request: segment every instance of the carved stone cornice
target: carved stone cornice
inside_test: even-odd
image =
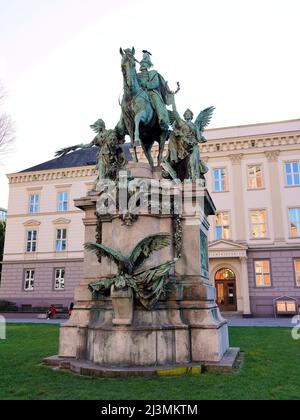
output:
[[[59,218],[51,222],[54,224],[57,225],[66,225],[71,223],[71,220],[64,218]]]
[[[237,154],[233,154],[229,155],[229,157],[233,165],[240,165],[243,157],[244,155],[241,153]]]
[[[267,149],[269,148],[300,145],[300,137],[299,133],[283,135],[281,134],[277,134],[265,136],[250,136],[246,138],[236,138],[218,139],[210,140],[206,143],[200,144],[200,150],[202,154],[215,153],[222,153],[222,155],[233,152],[238,151],[243,151],[244,153],[255,152],[262,149]]]
[[[208,248],[209,250],[209,258],[213,259],[222,258],[238,258],[240,259],[247,258],[247,252],[248,246],[246,245],[242,245],[232,241],[224,240],[219,240],[209,244]]]
[[[56,187],[54,188],[59,189],[70,189],[72,186],[72,184],[59,184],[54,186]]]
[[[224,155],[232,154],[236,152],[245,154],[261,152],[262,149],[278,148],[283,147],[298,147],[300,144],[300,135],[299,131],[294,133],[288,133],[284,136],[282,133],[269,135],[255,136],[243,137],[245,138],[238,137],[213,139],[199,145],[201,157],[213,153]],[[138,150],[138,155],[142,162],[145,160],[142,150]],[[158,154],[158,147],[156,143],[153,148],[153,153]],[[165,146],[165,153],[168,149],[168,145]],[[131,148],[132,157],[134,154]]]
[[[266,156],[269,162],[277,162],[278,160],[278,159],[280,152],[279,150],[270,150],[272,151],[267,151],[265,152],[265,156]]]
[[[210,259],[227,258],[233,258],[246,259],[246,250],[236,251],[232,250],[212,251],[209,250],[209,257]]]
[[[40,222],[36,220],[30,220],[25,222],[24,221],[23,226],[28,227],[37,227],[41,225],[41,222]]]
[[[35,192],[40,191],[44,188],[41,186],[37,187],[31,187],[27,188],[27,191],[31,192]]]
[[[64,168],[59,170],[47,171],[25,173],[17,173],[8,175],[9,183],[12,184],[28,183],[35,182],[42,182],[56,180],[64,180],[85,177],[92,177],[97,176],[97,171],[95,166],[86,166],[88,167],[70,168]]]

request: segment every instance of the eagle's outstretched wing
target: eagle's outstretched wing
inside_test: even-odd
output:
[[[147,237],[138,243],[128,257],[130,263],[134,270],[137,270],[154,251],[158,251],[170,245],[171,243],[171,235],[166,233],[159,233],[161,234],[152,235]]]
[[[103,278],[96,282],[89,284],[88,287],[91,292],[93,295],[93,297],[97,298],[99,294],[104,294],[102,295],[108,294],[111,288],[111,287],[114,283],[114,278]]]
[[[167,286],[170,280],[169,275],[171,268],[175,265],[175,261],[170,261],[163,264],[138,274],[134,276],[136,282],[135,289],[137,296],[142,305],[147,309],[151,309],[158,301],[161,297],[161,296],[166,294],[167,290]]]
[[[97,257],[105,257],[109,259],[115,263],[118,267],[123,266],[127,266],[128,261],[127,258],[118,252],[104,245],[96,243],[85,243],[84,245],[85,249],[86,249],[95,253],[96,253]]]
[[[208,108],[207,108],[202,111],[201,111],[196,120],[195,123],[198,127],[201,133],[203,132],[204,128],[208,126],[212,118],[212,116],[215,110],[215,108],[216,107],[212,106]]]

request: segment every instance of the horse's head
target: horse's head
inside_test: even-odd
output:
[[[131,89],[133,86],[133,77],[132,77],[135,71],[136,62],[138,62],[135,57],[135,49],[134,46],[131,50],[130,48],[124,50],[120,47],[120,53],[122,57],[122,59],[121,66],[123,75],[127,85],[127,87]]]

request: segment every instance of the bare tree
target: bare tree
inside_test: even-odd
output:
[[[7,153],[15,138],[15,130],[14,125],[10,116],[2,110],[3,105],[6,97],[6,93],[0,81],[0,157],[3,158],[3,155]]]

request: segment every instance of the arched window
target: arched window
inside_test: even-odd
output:
[[[227,268],[222,268],[217,272],[215,276],[215,280],[223,280],[221,281],[228,280],[235,280],[235,275],[233,271]]]

